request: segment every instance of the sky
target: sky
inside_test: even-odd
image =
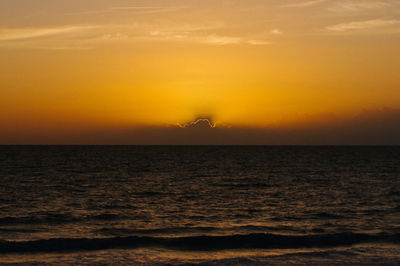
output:
[[[118,0],[0,0],[0,144],[266,144],[400,144],[398,124],[400,115],[400,1],[395,0]],[[190,126],[199,120],[207,120],[208,128]]]

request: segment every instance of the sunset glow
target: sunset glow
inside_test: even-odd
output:
[[[0,116],[1,138],[6,139],[19,134],[67,134],[78,131],[91,131],[131,127],[179,125],[203,115],[212,117],[215,122],[234,126],[255,128],[322,121],[326,122],[354,117],[363,110],[380,110],[384,108],[397,108],[400,104],[400,2],[393,0],[337,0],[303,1],[285,0],[251,1],[179,0],[116,1],[100,0],[43,0],[39,1],[3,0],[0,4]]]

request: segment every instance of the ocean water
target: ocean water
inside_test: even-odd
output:
[[[0,263],[63,264],[89,263],[108,264],[199,264],[203,265],[268,264],[276,265],[289,264],[375,264],[400,265],[400,147],[268,147],[168,146],[152,147],[130,146],[0,146]]]

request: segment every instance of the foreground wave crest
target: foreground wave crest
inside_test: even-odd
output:
[[[65,238],[31,241],[22,241],[18,242],[4,241],[0,241],[0,253],[44,252],[72,251],[77,250],[96,250],[120,248],[133,248],[160,247],[169,249],[186,250],[209,250],[244,249],[272,249],[276,248],[283,249],[287,248],[314,247],[327,247],[344,246],[372,242],[400,243],[400,234],[389,235],[387,234],[360,234],[347,232],[349,233],[310,235],[306,236],[263,234],[232,235],[228,236],[204,236],[182,237],[171,238],[157,237],[141,237],[137,236],[108,238]]]

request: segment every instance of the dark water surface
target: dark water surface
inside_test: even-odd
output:
[[[95,263],[146,263],[264,264],[335,263],[400,264],[400,147],[190,147],[80,146],[0,146],[0,262]]]

